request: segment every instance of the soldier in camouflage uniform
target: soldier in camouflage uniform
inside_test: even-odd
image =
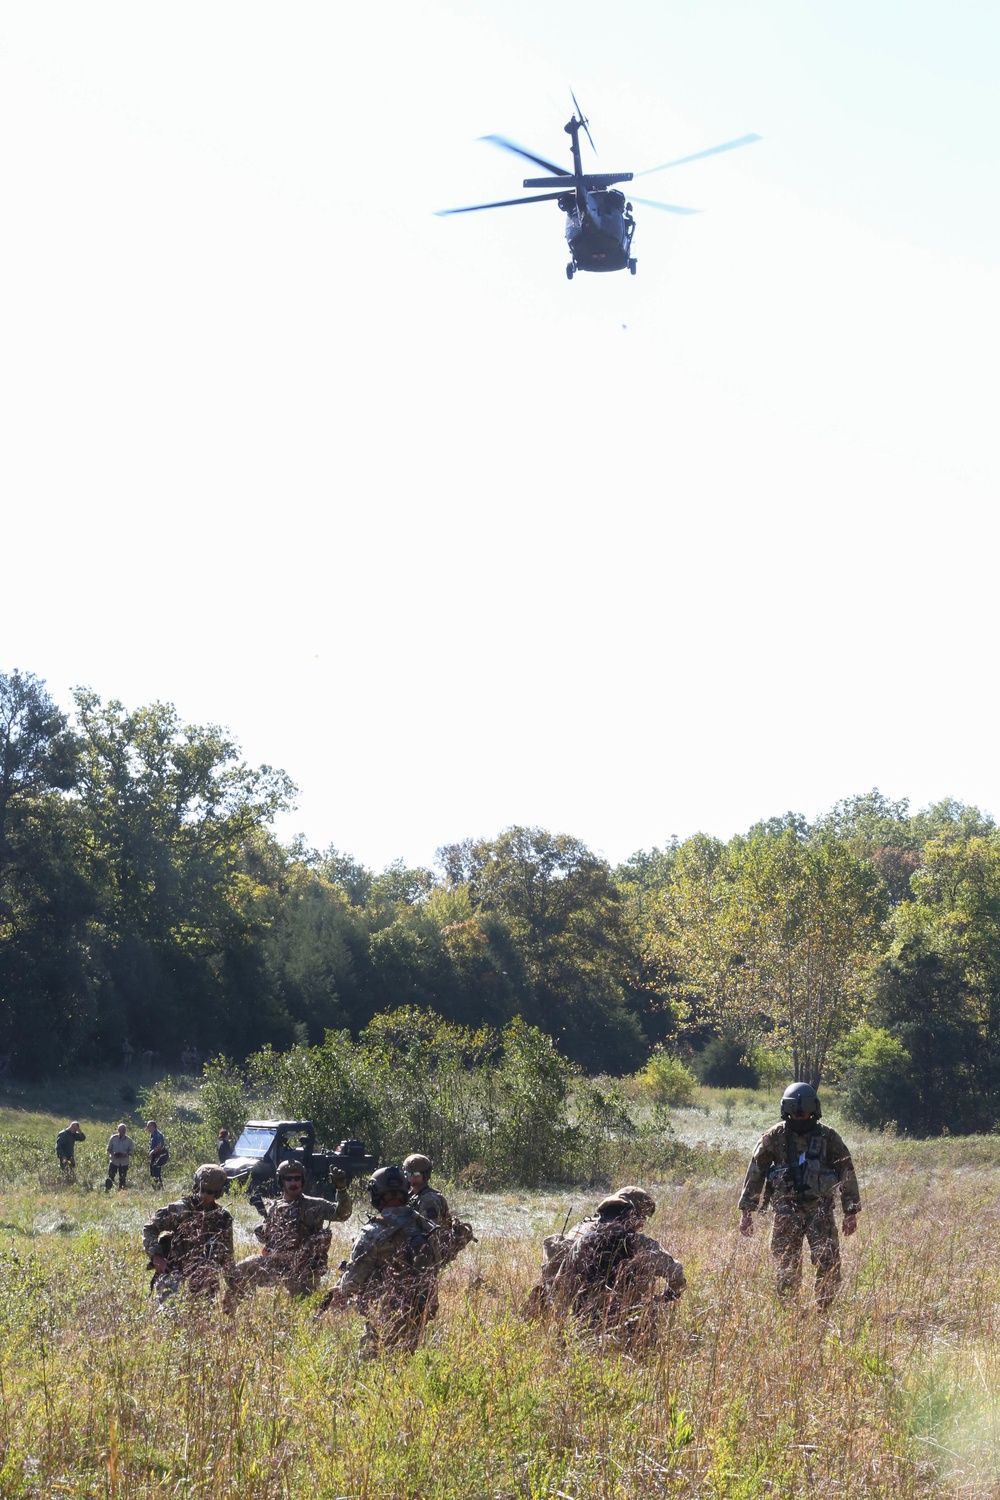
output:
[[[848,1148],[835,1130],[820,1124],[821,1106],[815,1089],[800,1081],[787,1088],[781,1102],[782,1123],[765,1132],[753,1153],[739,1202],[741,1235],[753,1235],[753,1216],[763,1196],[762,1211],[770,1205],[774,1214],[770,1248],[777,1268],[777,1290],[782,1294],[796,1293],[801,1285],[803,1242],[807,1241],[816,1271],[815,1290],[817,1305],[824,1310],[836,1295],[842,1277],[834,1199],[839,1189],[843,1214],[843,1232],[848,1237],[855,1232],[861,1205],[857,1178]]]
[[[158,1210],[143,1228],[142,1242],[154,1273],[152,1288],[162,1302],[185,1285],[194,1296],[214,1297],[222,1286],[227,1286],[234,1264],[232,1216],[217,1201],[229,1184],[224,1169],[214,1164],[200,1166],[195,1175],[193,1193]]]
[[[682,1267],[656,1240],[642,1232],[642,1226],[655,1212],[655,1201],[644,1189],[629,1185],[598,1204],[596,1213],[580,1222],[569,1233],[547,1236],[543,1242],[542,1280],[530,1295],[527,1311],[534,1315],[547,1312],[573,1315],[592,1331],[614,1331],[632,1341],[647,1341],[653,1336],[661,1304],[678,1299],[686,1283]],[[663,1293],[655,1292],[656,1281],[662,1278],[667,1286]]]
[[[411,1353],[416,1349],[428,1320],[435,1316],[439,1307],[436,1280],[440,1257],[436,1243],[439,1227],[407,1203],[408,1182],[401,1168],[393,1165],[379,1168],[367,1183],[375,1213],[355,1241],[349,1260],[342,1265],[343,1275],[325,1305],[345,1308],[353,1298],[367,1320],[360,1351],[364,1359],[376,1358],[384,1349],[401,1348]]]
[[[236,1281],[241,1289],[264,1285],[283,1284],[293,1296],[305,1296],[314,1291],[327,1269],[331,1232],[323,1226],[329,1221],[343,1221],[351,1215],[352,1201],[346,1189],[346,1175],[340,1170],[333,1174],[336,1196],[331,1200],[304,1195],[304,1170],[299,1162],[285,1160],[278,1166],[277,1173],[283,1196],[264,1210],[264,1222],[253,1231],[263,1244],[263,1254],[246,1257],[236,1265]]]
[[[405,1158],[401,1166],[409,1188],[408,1203],[424,1217],[437,1224],[446,1225],[451,1217],[447,1201],[443,1195],[428,1184],[433,1165],[428,1157],[419,1153],[413,1153]]]

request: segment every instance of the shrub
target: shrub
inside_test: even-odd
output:
[[[707,1086],[723,1088],[757,1088],[760,1081],[758,1072],[752,1061],[748,1061],[745,1043],[732,1035],[725,1034],[713,1039],[694,1060],[694,1069],[701,1082]]]
[[[698,1083],[697,1078],[681,1061],[660,1048],[656,1048],[644,1068],[635,1075],[635,1083],[639,1094],[657,1105],[682,1106],[692,1103]]]
[[[910,1076],[911,1058],[903,1044],[886,1031],[862,1024],[853,1030],[840,1046],[839,1053],[846,1111],[852,1118],[867,1126],[882,1127],[893,1121],[905,1129],[911,1127],[919,1107],[918,1092]]]

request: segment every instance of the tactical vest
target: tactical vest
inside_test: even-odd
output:
[[[168,1258],[173,1267],[179,1268],[195,1260],[206,1260],[220,1265],[225,1264],[229,1256],[226,1230],[229,1214],[217,1206],[209,1210],[194,1209],[181,1222],[171,1234]]]
[[[785,1164],[776,1163],[768,1174],[768,1186],[776,1206],[782,1203],[807,1208],[817,1207],[822,1201],[832,1198],[839,1182],[838,1173],[824,1163],[825,1151],[824,1135],[819,1128],[813,1130],[806,1149],[796,1157],[793,1145],[794,1132],[785,1126]]]

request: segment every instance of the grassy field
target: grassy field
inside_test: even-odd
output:
[[[96,1085],[77,1185],[60,1184],[52,1167],[51,1138],[64,1120],[23,1106],[64,1102],[7,1098],[0,1124],[0,1497],[23,1497],[310,1497],[314,1500],[465,1500],[470,1497],[630,1500],[658,1496],[1000,1497],[1000,1219],[996,1189],[1000,1139],[986,1138],[910,1142],[843,1129],[855,1149],[866,1202],[858,1235],[846,1243],[844,1292],[829,1316],[775,1298],[765,1232],[741,1241],[734,1206],[744,1157],[775,1108],[765,1096],[703,1092],[696,1107],[674,1112],[674,1128],[704,1166],[697,1176],[660,1185],[653,1231],[686,1266],[689,1290],[667,1316],[657,1348],[636,1356],[523,1320],[519,1313],[539,1262],[541,1237],[591,1207],[594,1193],[453,1194],[456,1211],[474,1221],[480,1238],[442,1277],[442,1310],[418,1356],[366,1366],[357,1359],[361,1325],[354,1313],[323,1315],[268,1291],[227,1317],[216,1307],[161,1314],[152,1305],[138,1231],[158,1200],[137,1173],[135,1189],[106,1196],[101,1189],[103,1149],[115,1115]],[[236,1201],[238,1249],[250,1246],[254,1212]],[[332,1262],[347,1249],[359,1212],[336,1231]]]

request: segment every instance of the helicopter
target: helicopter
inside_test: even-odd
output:
[[[582,130],[597,155],[586,117],[571,89],[574,113],[563,129],[571,138],[573,172],[522,147],[505,137],[493,134],[480,138],[547,170],[552,176],[524,179],[523,186],[530,189],[551,188],[556,190],[524,197],[436,211],[443,216],[528,203],[555,201],[566,217],[565,233],[571,257],[565,271],[570,281],[577,271],[606,272],[627,269],[634,277],[638,264],[630,252],[635,228],[633,203],[680,215],[695,214],[699,210],[633,196],[629,202],[615,184],[631,182],[635,175],[644,176],[747,145],[761,139],[754,133],[639,172],[584,173],[579,138]]]

